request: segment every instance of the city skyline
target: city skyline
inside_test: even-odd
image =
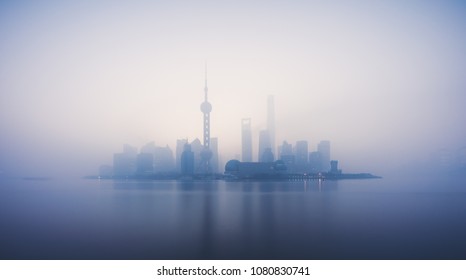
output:
[[[168,145],[164,147],[156,146],[154,140],[139,148],[124,143],[122,152],[113,153],[113,165],[103,164],[99,167],[99,178],[117,178],[138,176],[143,178],[151,175],[190,176],[197,174],[215,174],[219,175],[223,173],[225,163],[232,160],[238,160],[233,158],[225,158],[221,161],[223,154],[218,149],[218,138],[210,136],[210,113],[213,107],[208,101],[207,74],[207,63],[205,69],[204,101],[200,107],[203,114],[203,138],[202,142],[197,138],[191,141],[187,139],[177,139],[175,153]],[[246,163],[273,162],[281,161],[286,168],[286,173],[298,173],[302,174],[311,173],[330,172],[330,141],[326,140],[320,141],[316,149],[309,152],[308,140],[297,141],[295,148],[285,140],[282,145],[274,145],[274,129],[275,125],[274,104],[274,96],[270,94],[267,98],[267,129],[259,131],[257,152],[259,153],[255,159],[252,155],[253,145],[252,146],[251,118],[241,118],[241,147],[242,151],[241,161]],[[317,157],[311,160],[314,153]]]
[[[0,171],[24,174],[90,174],[103,162],[111,162],[111,155],[125,143],[140,147],[152,141],[159,146],[176,147],[176,139],[202,139],[202,125],[198,109],[204,72],[201,66],[206,58],[209,65],[209,99],[213,105],[211,129],[226,160],[241,154],[241,118],[252,118],[253,157],[257,156],[259,130],[267,129],[267,95],[275,96],[276,144],[307,140],[311,152],[321,140],[332,140],[332,151],[343,169],[351,171],[366,170],[376,173],[400,168],[400,163],[415,166],[429,157],[431,153],[445,148],[455,152],[466,145],[466,134],[462,128],[465,122],[466,86],[462,77],[466,63],[465,13],[465,4],[453,1],[434,3],[393,1],[360,5],[345,2],[317,3],[290,2],[283,6],[278,3],[242,2],[220,5],[204,2],[183,4],[156,2],[150,4],[139,2],[47,3],[23,5],[6,1],[0,5],[0,31],[2,35],[0,77],[0,111],[1,151]]]
[[[466,260],[466,108],[466,1],[384,0],[285,1],[239,0],[234,1],[124,0],[58,1],[0,0],[0,194],[0,260],[150,260],[148,268],[132,272],[126,267],[122,277],[154,276],[153,264],[167,267],[181,259],[187,266],[205,263],[216,268],[233,261],[230,268],[244,276],[299,275],[294,266],[283,268],[280,259],[292,262],[346,260]],[[52,275],[39,262],[30,272],[59,277],[60,271],[67,275],[77,269],[50,264]],[[370,276],[398,269],[389,263],[387,269],[376,269],[375,274],[365,265],[351,265],[356,279],[360,270]],[[327,267],[309,267],[313,276],[329,276]],[[431,275],[459,275],[449,267],[439,267]],[[410,276],[403,269],[398,275]]]

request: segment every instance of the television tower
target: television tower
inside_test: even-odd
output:
[[[210,149],[210,113],[212,110],[212,105],[208,101],[207,73],[207,62],[205,65],[205,89],[204,87],[205,97],[204,101],[201,105],[200,108],[203,115],[203,149],[200,154],[201,160],[200,165],[200,169],[202,173],[210,173],[211,170],[210,165],[210,160],[212,157],[212,152]]]

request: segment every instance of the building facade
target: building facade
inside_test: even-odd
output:
[[[251,162],[253,161],[252,154],[253,156],[252,145],[252,138],[251,123],[251,119],[249,118],[245,118],[247,119],[242,119],[241,125],[242,141],[242,161],[245,162]]]

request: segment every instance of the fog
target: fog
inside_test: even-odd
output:
[[[241,153],[241,118],[252,118],[254,154],[257,150],[258,133],[266,127],[266,102],[268,94],[275,97],[276,143],[308,140],[312,152],[320,140],[331,140],[331,159],[339,159],[342,170],[352,172],[373,172],[381,175],[404,168],[412,168],[428,160],[435,151],[446,147],[453,152],[466,145],[466,78],[466,5],[461,1],[234,1],[226,3],[215,1],[27,1],[1,1],[0,6],[0,172],[10,174],[59,176],[95,174],[100,164],[112,164],[112,154],[120,151],[125,143],[138,147],[152,141],[161,146],[169,145],[174,152],[177,138],[202,138],[202,116],[199,107],[204,97],[204,64],[207,60],[209,100],[213,107],[211,115],[211,135],[219,139],[219,152],[223,163]]]

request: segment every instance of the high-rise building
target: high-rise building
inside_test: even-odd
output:
[[[330,170],[330,141],[321,141],[318,145],[317,150],[320,154],[321,156],[322,170],[319,170],[325,172],[326,172]]]
[[[154,172],[170,172],[174,171],[175,167],[175,162],[172,150],[168,146],[162,147],[156,146],[153,141],[148,143],[141,148],[141,153],[152,154],[153,158],[153,164]]]
[[[243,179],[249,179],[256,178],[258,179],[285,178],[281,176],[287,172],[286,166],[282,161],[268,162],[241,162],[237,160],[231,160],[226,163],[225,168],[225,174],[234,178]],[[271,153],[270,149],[268,149],[270,152]]]
[[[154,171],[153,158],[153,154],[151,153],[139,153],[137,156],[137,174],[142,175],[152,174]]]
[[[274,97],[273,95],[269,95],[267,101],[267,128],[269,135],[270,146],[272,150],[273,153],[276,153],[276,146],[275,138],[276,134],[275,127],[275,116],[274,101]]]
[[[176,168],[177,172],[181,172],[181,156],[184,150],[184,146],[188,143],[188,140],[186,139],[178,139],[176,143]]]
[[[127,156],[132,158],[136,158],[138,151],[139,150],[135,147],[131,146],[128,144],[124,144],[123,149],[123,153],[127,155]]]
[[[295,162],[296,166],[296,170],[297,172],[301,172],[303,173],[308,172],[309,168],[308,167],[308,153],[309,155],[308,148],[308,142],[304,140],[300,141],[296,141],[295,151],[295,157],[296,161]]]
[[[119,177],[126,177],[134,175],[136,172],[136,166],[137,148],[131,146],[126,143],[123,148],[123,153],[115,153],[113,157],[113,172],[114,176]]]
[[[246,119],[242,119],[241,128],[242,126],[242,161],[245,162],[251,162],[253,161],[252,156],[252,138],[251,123],[251,119],[249,118],[244,118]]]
[[[311,173],[315,173],[322,172],[322,158],[320,153],[316,151],[309,153],[309,161],[310,171]]]
[[[271,147],[270,136],[268,130],[261,130],[259,134],[259,144],[258,157],[258,161],[262,161],[261,160],[266,149],[270,149],[271,151]]]
[[[280,159],[282,156],[286,156],[293,155],[293,151],[291,143],[290,145],[287,141],[284,141],[282,145],[280,147]]]
[[[144,153],[155,154],[156,148],[155,142],[153,141],[150,142],[141,147],[140,152],[140,153]]]
[[[219,157],[218,152],[218,138],[216,137],[212,137],[210,142],[210,149],[212,153],[212,157],[210,161],[210,171],[213,173],[218,173],[219,169],[218,168]]]
[[[330,163],[331,168],[329,172],[333,174],[340,174],[343,172],[339,169],[338,168],[338,161],[334,160],[330,161]]]
[[[204,170],[200,168],[202,167],[201,162],[201,152],[202,152],[204,147],[201,142],[197,137],[195,140],[190,143],[191,147],[191,151],[195,154],[194,155],[195,173],[204,173]]]
[[[181,160],[180,164],[181,170],[181,174],[186,175],[190,175],[194,174],[194,166],[195,162],[194,159],[194,154],[191,149],[191,145],[190,145],[186,143],[184,146],[184,150],[181,155]]]
[[[174,159],[173,152],[168,145],[164,147],[156,147],[156,148],[154,156],[154,170],[157,172],[173,172],[175,168],[175,164]]]
[[[295,171],[295,157],[293,153],[293,149],[291,144],[290,144],[286,141],[284,141],[282,145],[279,148],[280,155],[280,159],[284,162],[287,167],[288,172],[294,173]]]
[[[274,160],[274,156],[271,150],[271,148],[266,148],[260,159],[260,162],[273,162]]]

